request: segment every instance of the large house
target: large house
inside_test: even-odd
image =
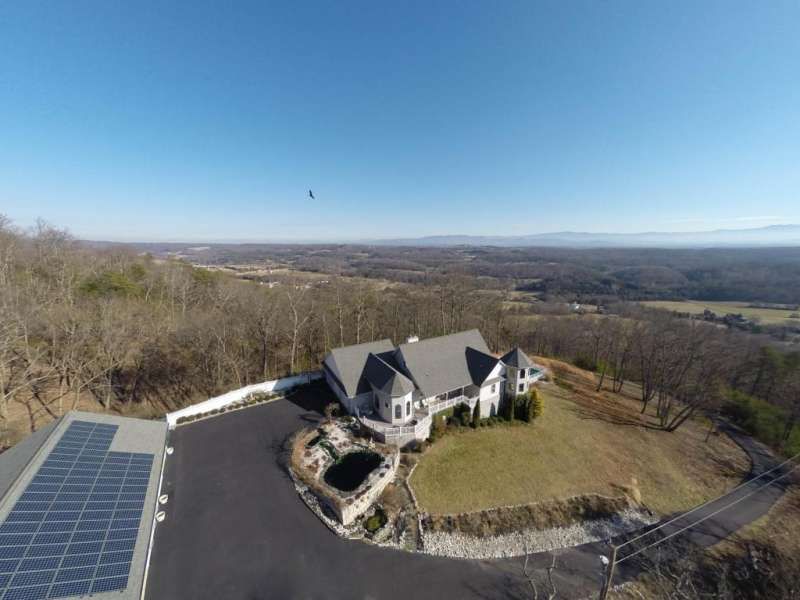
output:
[[[426,439],[429,435],[433,414],[465,402],[472,410],[479,400],[481,418],[496,415],[504,395],[525,393],[531,384],[543,376],[542,371],[517,347],[499,359],[493,355],[477,329],[419,341],[410,337],[407,343],[396,346],[388,339],[333,349],[322,362],[326,381],[348,412],[356,416],[385,441],[402,445],[413,440]]]

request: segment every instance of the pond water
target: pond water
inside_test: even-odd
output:
[[[383,458],[377,453],[365,451],[360,451],[347,454],[342,457],[327,469],[324,475],[325,482],[336,489],[347,492],[355,490],[365,481],[369,474],[381,464]]]

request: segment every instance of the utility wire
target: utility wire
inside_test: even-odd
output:
[[[673,537],[705,521],[735,505],[779,480],[787,476],[800,466],[799,464],[793,467],[785,473],[773,479],[769,482],[760,486],[732,502],[720,508],[706,516],[699,519],[677,531],[670,534],[661,539],[622,558],[615,561],[618,564],[668,540]]]
[[[775,467],[742,483],[722,496],[710,500],[659,525],[631,539],[617,546],[618,550],[669,525],[711,504],[719,501],[720,499],[730,495],[773,472],[781,468],[788,463],[800,458],[800,452],[794,456],[784,461]]]

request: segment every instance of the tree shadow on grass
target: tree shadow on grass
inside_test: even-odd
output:
[[[582,420],[596,420],[615,425],[633,427],[652,430],[663,431],[663,428],[658,423],[644,421],[635,417],[626,416],[611,410],[583,405],[577,405],[569,409]]]

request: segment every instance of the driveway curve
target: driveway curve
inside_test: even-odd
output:
[[[377,547],[360,542],[345,540],[331,533],[298,497],[278,459],[283,442],[290,433],[319,419],[319,414],[284,400],[211,418],[172,431],[169,443],[176,449],[167,461],[164,476],[164,491],[169,494],[165,521],[157,525],[146,592],[148,600],[387,599],[457,599],[530,598],[529,590],[521,575],[522,559],[480,560],[449,559]],[[580,598],[598,591],[603,580],[599,557],[609,549],[603,543],[585,545],[559,552],[555,578],[561,598]],[[784,491],[777,482],[684,534],[695,543],[708,546],[765,513]],[[734,433],[752,459],[754,474],[773,466],[772,456],[759,445]],[[534,569],[550,565],[551,553],[541,553],[531,556]],[[635,568],[620,569],[620,581],[636,575]],[[714,503],[703,509],[704,515],[715,511]],[[684,524],[680,519],[669,526],[676,530]],[[743,495],[752,489],[745,485],[739,492]]]

